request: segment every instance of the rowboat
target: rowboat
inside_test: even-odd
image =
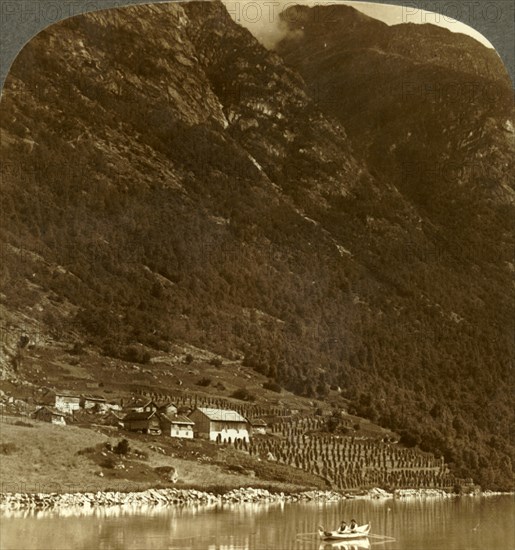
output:
[[[370,530],[370,524],[364,524],[366,525],[357,526],[351,531],[349,530],[342,533],[338,531],[325,531],[320,525],[319,530],[320,538],[325,541],[350,541],[358,539],[362,539],[368,537]]]
[[[368,538],[361,538],[348,541],[325,541],[321,542],[319,549],[320,550],[370,550],[371,546]]]

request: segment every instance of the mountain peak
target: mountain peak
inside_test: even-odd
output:
[[[334,5],[318,5],[314,6],[298,5],[294,5],[281,12],[280,16],[282,20],[288,22],[291,26],[320,25],[335,24],[333,25],[345,26],[359,24],[376,24],[380,26],[386,26],[386,24],[368,16],[354,7],[346,5]]]

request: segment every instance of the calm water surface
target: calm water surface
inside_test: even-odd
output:
[[[443,500],[433,499],[404,501],[390,500],[375,501],[353,500],[330,504],[318,503],[226,505],[217,507],[141,508],[132,511],[125,509],[109,509],[86,512],[81,509],[70,509],[63,512],[25,513],[5,513],[0,516],[0,547],[4,550],[69,550],[160,550],[164,549],[191,550],[327,550],[331,549],[360,550],[364,548],[381,550],[515,550],[515,499],[511,496],[484,497],[471,497]],[[353,518],[361,522],[371,521],[373,535],[368,541],[331,545],[319,542],[315,533],[317,526],[334,527],[344,518],[348,521]]]

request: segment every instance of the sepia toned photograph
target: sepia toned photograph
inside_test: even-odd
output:
[[[205,1],[86,5],[83,13],[65,13],[61,4],[40,2],[35,13],[41,28],[13,58],[1,90],[0,111],[0,550],[509,550],[515,548],[515,344],[514,257],[515,181],[515,117],[513,83],[505,62],[486,35],[445,13],[417,7],[366,2]],[[2,25],[23,21],[27,2],[2,2]],[[475,15],[491,21],[514,13],[482,0]]]

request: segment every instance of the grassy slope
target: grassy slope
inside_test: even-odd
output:
[[[193,487],[205,490],[227,490],[243,486],[266,487],[281,491],[292,491],[315,486],[324,487],[323,481],[304,472],[279,465],[263,464],[231,449],[221,449],[203,442],[180,442],[159,438],[140,437],[129,438],[131,447],[148,453],[148,460],[126,460],[126,471],[106,469],[99,466],[91,455],[78,455],[79,451],[107,443],[116,443],[124,433],[112,438],[95,430],[71,426],[61,427],[31,420],[33,427],[18,426],[8,423],[0,423],[0,444],[14,443],[15,451],[7,455],[3,454],[0,461],[1,492],[83,492],[103,490],[134,491],[154,487]],[[179,480],[175,485],[160,478],[152,469],[159,466],[174,466],[178,472]],[[253,468],[256,477],[234,473],[234,468]],[[198,463],[199,456],[204,460],[216,461],[220,464]],[[167,454],[151,449],[149,445],[163,449]],[[191,461],[177,456],[191,456]],[[104,477],[97,475],[102,470]]]

